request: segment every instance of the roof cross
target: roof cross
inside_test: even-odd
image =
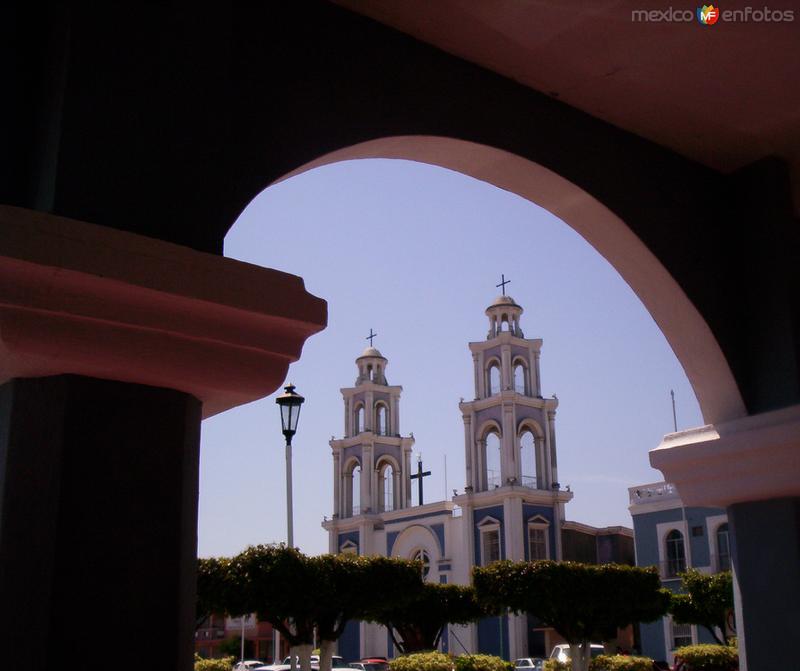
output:
[[[418,479],[418,505],[423,505],[423,477],[431,475],[430,471],[423,471],[421,455],[419,455],[417,466],[418,464],[417,474],[409,476],[411,480]]]
[[[502,287],[502,295],[505,296],[505,285],[510,283],[512,281],[508,280],[509,281],[505,280],[504,275],[505,274],[501,274],[501,283],[495,286],[498,287]]]
[[[364,339],[368,339],[370,342],[370,347],[374,346],[373,345],[373,339],[379,334],[373,333],[373,331],[371,327],[370,330],[370,334]]]

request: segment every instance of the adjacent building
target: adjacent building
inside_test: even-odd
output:
[[[684,506],[674,485],[661,482],[629,488],[630,510],[633,520],[637,566],[658,566],[663,585],[673,591],[681,591],[680,573],[690,567],[709,573],[731,569],[731,557],[728,519],[724,509]],[[704,628],[691,625],[678,625],[668,616],[656,622],[640,625],[642,653],[657,660],[665,660],[672,664],[675,649],[684,645],[716,642]],[[732,616],[728,627],[735,628]]]

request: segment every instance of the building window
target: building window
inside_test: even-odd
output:
[[[354,460],[346,472],[344,492],[345,494],[345,517],[356,516],[360,514],[360,491],[361,469],[360,464]]]
[[[488,370],[488,381],[489,395],[492,396],[500,393],[501,389],[501,379],[500,366],[496,363],[492,363]]]
[[[355,427],[354,434],[359,434],[365,430],[364,421],[365,411],[363,405],[359,405],[356,409],[355,414]]]
[[[488,490],[494,489],[501,486],[501,443],[500,436],[493,431],[486,436],[486,481]]]
[[[381,496],[380,505],[380,511],[387,512],[394,510],[394,470],[391,464],[385,463],[378,469],[379,477],[379,491]]]
[[[524,364],[520,361],[515,364],[513,369],[514,389],[517,393],[524,395],[529,395],[528,391],[527,376],[527,370]]]
[[[415,551],[412,556],[412,560],[420,562],[422,566],[421,571],[423,579],[427,578],[430,572],[430,557],[427,551],[423,549]]]
[[[340,553],[350,555],[358,555],[358,548],[356,544],[352,541],[348,540],[340,546]]]
[[[501,559],[500,544],[500,530],[499,525],[493,525],[481,528],[481,565],[485,566],[493,562]]]
[[[548,543],[548,525],[543,522],[529,523],[528,530],[528,535],[529,561],[543,560],[549,558]]]
[[[692,629],[690,624],[678,624],[671,620],[671,634],[672,650],[685,646],[693,644]]]
[[[684,541],[683,535],[680,531],[673,529],[667,535],[665,540],[666,550],[666,577],[677,577],[679,573],[684,572],[686,568]]]
[[[536,442],[532,431],[526,430],[519,437],[521,477],[521,485],[527,487],[535,489],[539,487],[537,475],[536,454]]]
[[[380,435],[388,435],[388,409],[384,404],[380,403],[376,405],[376,433]]]
[[[718,564],[718,571],[726,571],[731,569],[731,563],[729,537],[729,530],[728,523],[724,523],[717,528],[716,537]]]

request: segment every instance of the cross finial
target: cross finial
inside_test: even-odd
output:
[[[510,283],[512,281],[508,280],[509,281],[505,280],[504,274],[501,274],[501,283],[495,286],[498,287],[502,287],[502,295],[505,296],[505,285]]]
[[[372,347],[373,343],[373,339],[379,334],[373,332],[372,328],[370,328],[370,334],[364,339],[368,339],[370,342],[370,347]]]
[[[410,480],[418,480],[418,505],[424,505],[423,496],[423,478],[430,475],[431,471],[423,471],[421,453],[418,454],[417,469],[417,473],[409,476]]]

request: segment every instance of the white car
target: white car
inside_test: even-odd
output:
[[[291,667],[291,656],[284,657],[283,664],[262,665],[245,671],[290,671]],[[310,660],[311,667],[313,671],[317,671],[320,667],[320,659],[319,655],[311,655]],[[332,667],[344,667],[344,661],[342,657],[333,654],[332,659]],[[296,657],[296,667],[299,671],[300,667],[300,662],[299,657]]]
[[[233,668],[233,671],[252,671],[256,668],[264,665],[262,661],[256,660],[244,660],[244,661],[237,662]]]
[[[567,662],[570,658],[570,648],[569,644],[559,644],[554,647],[550,655],[550,659],[556,659],[561,662]],[[592,659],[604,653],[604,647],[602,644],[590,643],[590,653]]]

